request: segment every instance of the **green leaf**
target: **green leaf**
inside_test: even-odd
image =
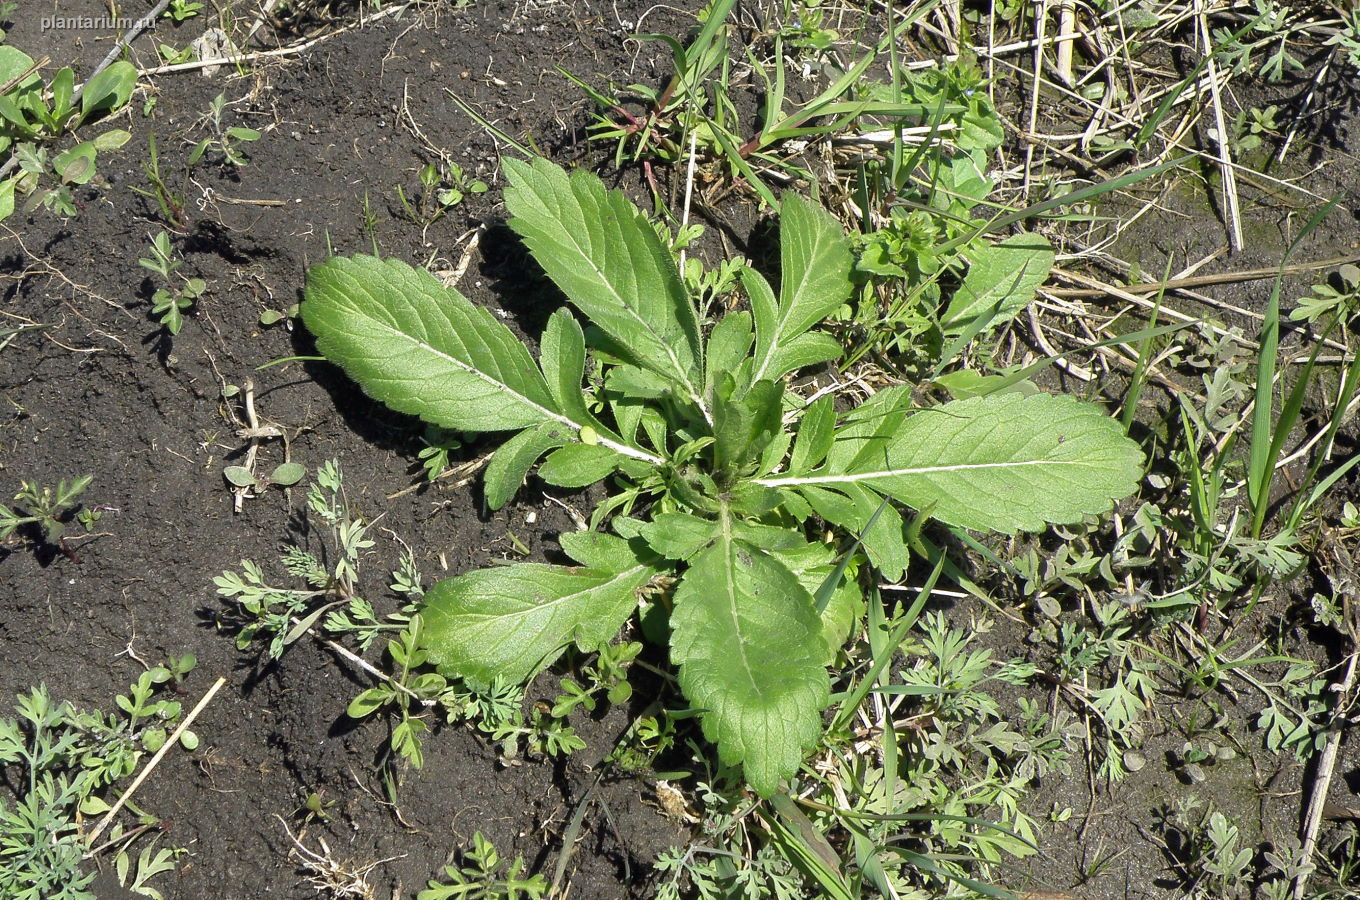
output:
[[[585,487],[610,475],[623,459],[617,452],[605,446],[597,444],[571,443],[553,451],[545,460],[538,473],[540,478],[552,485],[571,488]]]
[[[602,427],[588,411],[582,391],[586,354],[584,336],[579,324],[567,309],[561,308],[552,313],[540,341],[540,364],[549,392],[558,408],[574,421],[590,424],[599,431]]]
[[[576,531],[559,534],[558,540],[564,551],[575,560],[583,565],[601,572],[620,572],[646,561],[635,549],[632,542],[618,536],[592,531]]]
[[[716,543],[696,557],[675,593],[672,626],[671,657],[679,667],[679,682],[688,701],[703,709],[703,733],[718,745],[720,758],[727,764],[742,764],[747,783],[761,796],[771,796],[782,780],[793,775],[821,733],[821,711],[829,701],[829,682],[824,665],[827,653],[810,593],[784,565],[762,550],[733,538],[730,517],[725,516]]]
[[[0,181],[0,221],[3,221],[13,213],[15,189],[19,178],[16,176]]]
[[[481,431],[512,430],[551,421],[572,424],[560,412],[544,380],[523,344],[485,309],[478,308],[453,289],[444,287],[428,272],[394,259],[357,256],[333,258],[309,270],[300,314],[322,353],[345,370],[365,392],[396,410],[450,429]]]
[[[659,513],[639,528],[642,536],[653,550],[667,559],[686,560],[698,553],[717,538],[719,531],[718,524],[714,521],[685,513]]]
[[[993,245],[985,245],[973,253],[967,275],[952,299],[943,318],[942,326],[946,335],[953,336],[970,329],[979,331],[1004,324],[1024,309],[1034,299],[1036,291],[1046,280],[1056,255],[1045,237],[1034,234],[1017,234]]]
[[[888,505],[879,510],[881,500],[875,493],[857,485],[842,483],[835,485],[836,490],[810,485],[800,486],[799,491],[821,518],[855,534],[870,561],[888,581],[897,581],[901,579],[909,562],[909,551],[904,541],[903,531],[904,523],[899,513]]]
[[[8,95],[13,96],[41,85],[42,79],[34,69],[35,60],[15,47],[7,44],[0,44],[0,85],[7,84],[26,72],[30,73],[18,84],[11,88]]]
[[[273,484],[286,487],[297,484],[305,475],[306,469],[302,464],[294,462],[285,462],[276,467],[269,475],[269,481]]]
[[[1142,456],[1136,444],[1123,434],[1121,426],[1099,407],[1064,396],[1000,394],[952,402],[908,415],[902,400],[910,395],[889,389],[865,405],[838,436],[828,467],[814,474],[757,479],[757,483],[778,487],[816,486],[837,489],[854,486],[880,492],[917,509],[929,509],[934,518],[960,527],[1009,533],[1019,530],[1036,531],[1050,523],[1064,523],[1109,510],[1113,502],[1132,493],[1142,473]]]
[[[510,226],[520,234],[538,262],[567,298],[638,364],[678,384],[690,398],[698,402],[700,383],[700,342],[697,318],[671,255],[645,217],[620,191],[607,191],[599,178],[581,169],[570,174],[542,158],[529,163],[507,159],[506,205],[511,215]]]
[[[51,108],[55,119],[59,126],[64,125],[66,117],[72,112],[71,99],[74,89],[74,71],[67,65],[59,70],[49,83],[52,96],[52,104]]]
[[[395,690],[385,686],[367,689],[355,697],[348,706],[346,712],[347,716],[354,719],[362,719],[377,711],[394,699]]]
[[[719,380],[713,403],[714,431],[715,442],[713,454],[715,475],[720,481],[747,473],[754,465],[759,456],[781,428],[783,386],[769,381],[757,381],[750,389],[738,394],[732,376],[725,374]]]
[[[95,173],[95,161],[97,152],[93,143],[86,141],[73,146],[56,157],[53,161],[53,169],[64,184],[84,184],[89,182]]]
[[[554,448],[562,446],[568,439],[567,429],[555,423],[548,422],[524,431],[507,441],[494,451],[488,463],[484,478],[484,491],[487,504],[491,509],[499,509],[513,497],[523,483],[529,470],[543,454]]]
[[[835,421],[834,398],[829,393],[815,401],[806,408],[800,420],[789,464],[789,471],[796,473],[808,472],[824,460],[832,447],[835,435]]]
[[[118,60],[86,83],[81,98],[81,118],[86,121],[94,114],[102,112],[114,112],[123,107],[129,100],[137,79],[137,70],[130,62]]]
[[[637,606],[637,593],[658,570],[641,562],[619,572],[599,572],[591,569],[526,563],[479,570],[439,582],[424,595],[422,645],[444,673],[489,682],[497,676],[519,684],[553,662],[569,643],[590,651],[610,640]]]
[[[706,391],[712,393],[718,376],[728,373],[736,373],[741,364],[748,359],[753,339],[751,315],[745,311],[727,313],[715,326],[709,334],[705,350],[707,380]]]
[[[842,226],[819,205],[791,193],[781,203],[780,241],[781,249],[781,295],[776,305],[764,279],[752,270],[742,270],[742,281],[750,295],[756,335],[752,382],[776,378],[794,369],[838,355],[840,348],[827,335],[799,337],[839,307],[849,295],[852,257]]]
[[[228,482],[237,487],[253,487],[258,483],[253,473],[248,467],[237,465],[225,467],[223,472],[224,476]]]
[[[96,150],[103,152],[115,150],[123,146],[130,140],[132,135],[129,131],[121,129],[112,129],[95,137],[92,142]]]

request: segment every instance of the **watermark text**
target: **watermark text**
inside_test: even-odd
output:
[[[148,29],[154,22],[148,17],[138,18],[103,15],[99,16],[45,16],[40,19],[40,30],[44,32],[51,30],[110,30],[125,31],[136,28]]]

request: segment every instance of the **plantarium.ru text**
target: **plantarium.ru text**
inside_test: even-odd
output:
[[[538,477],[549,484],[577,489],[609,478],[610,494],[593,512],[591,530],[561,535],[561,546],[579,566],[522,563],[473,571],[438,583],[424,596],[422,645],[446,675],[524,681],[551,664],[570,643],[591,651],[611,640],[629,617],[642,612],[645,634],[667,642],[680,685],[725,764],[739,764],[754,791],[771,796],[818,740],[831,687],[827,667],[860,618],[863,601],[857,582],[866,563],[890,580],[902,578],[914,538],[898,508],[909,507],[953,527],[1014,533],[1099,513],[1133,491],[1142,471],[1141,453],[1103,409],[1068,397],[999,393],[917,409],[908,386],[887,387],[846,413],[829,394],[809,402],[789,387],[786,375],[839,358],[841,346],[813,328],[850,294],[851,251],[841,228],[828,214],[794,195],[782,201],[779,294],[753,267],[739,269],[750,310],[726,312],[708,328],[657,231],[627,199],[590,175],[537,161],[507,162],[509,223],[577,311],[599,330],[591,342],[572,311],[559,308],[547,322],[537,364],[508,328],[421,269],[372,257],[334,258],[310,270],[301,315],[323,352],[373,397],[400,411],[453,430],[517,432],[496,450],[486,469],[485,496],[492,508],[507,503],[539,460]]]

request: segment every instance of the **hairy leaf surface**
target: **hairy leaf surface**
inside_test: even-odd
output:
[[[1132,493],[1141,475],[1142,457],[1138,448],[1101,408],[1064,396],[1000,394],[953,402],[906,416],[894,397],[881,402],[846,429],[845,447],[833,448],[831,465],[813,474],[757,479],[771,486],[859,486],[881,492],[917,509],[929,508],[936,519],[967,528],[1008,532],[1042,529],[1047,523],[1071,522],[1109,509],[1113,501]]]
[[[1020,312],[1035,298],[1036,291],[1046,280],[1055,258],[1051,245],[1043,236],[1034,234],[1018,234],[998,243],[980,248],[974,254],[967,275],[947,308],[942,324],[946,334],[955,335],[972,328],[980,329],[1000,326]]]
[[[627,568],[613,572],[530,563],[478,570],[439,582],[425,594],[423,643],[435,663],[447,673],[489,681],[497,675],[521,683],[555,660],[569,643],[590,651],[611,639],[637,606],[637,592],[657,571],[649,564],[637,562]]]
[[[806,199],[790,194],[781,203],[780,235],[781,257],[781,289],[777,303],[763,277],[749,269],[742,272],[742,280],[750,295],[756,334],[755,357],[751,380],[774,379],[795,369],[839,355],[840,347],[827,336],[803,334],[837,308],[849,296],[852,258],[842,226],[827,212]]]
[[[672,380],[692,398],[698,398],[702,383],[698,320],[671,255],[640,211],[619,191],[608,191],[597,177],[581,170],[571,174],[540,158],[531,163],[506,160],[510,183],[504,194],[512,228],[522,236],[538,262],[567,298],[638,364]]]
[[[394,259],[359,256],[333,258],[309,270],[301,315],[323,355],[340,366],[365,392],[392,408],[447,428],[481,431],[512,430],[552,420],[566,422],[525,346],[501,323],[426,272]]]
[[[696,556],[676,592],[672,616],[672,660],[678,665],[680,686],[691,703],[704,709],[702,722],[705,735],[717,744],[723,762],[742,765],[747,781],[762,796],[776,792],[781,780],[795,774],[807,750],[816,743],[821,729],[820,712],[829,701],[829,683],[824,664],[828,653],[810,593],[784,565],[769,554],[732,536],[731,520],[727,518],[714,544]]]

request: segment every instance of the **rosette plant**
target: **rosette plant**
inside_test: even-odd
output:
[[[1061,395],[1000,393],[918,409],[908,386],[888,387],[851,410],[828,394],[809,403],[789,387],[789,375],[839,357],[843,348],[815,327],[850,295],[851,252],[841,226],[822,209],[792,194],[781,201],[779,292],[752,267],[739,271],[748,307],[703,323],[669,249],[636,206],[588,172],[569,173],[542,159],[506,162],[509,223],[570,304],[550,315],[535,357],[509,328],[428,273],[394,259],[334,257],[310,270],[300,314],[322,352],[377,401],[446,429],[509,434],[486,465],[484,499],[495,509],[510,500],[536,465],[539,480],[568,489],[609,481],[609,494],[592,515],[592,530],[560,535],[561,547],[577,566],[523,562],[471,571],[437,583],[425,594],[421,640],[430,660],[449,676],[525,681],[552,663],[570,644],[588,652],[610,641],[641,606],[660,619],[681,688],[725,764],[740,764],[747,783],[762,796],[774,793],[818,741],[830,692],[829,665],[862,614],[862,596],[853,578],[819,591],[837,569],[837,549],[853,545],[885,578],[901,578],[909,558],[901,507],[927,511],[935,520],[978,531],[1034,530],[1104,511],[1134,489],[1143,467],[1140,451],[1100,407]]]

